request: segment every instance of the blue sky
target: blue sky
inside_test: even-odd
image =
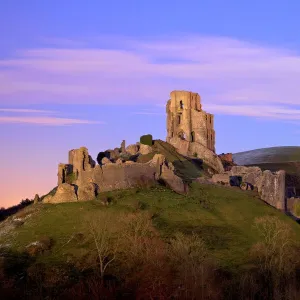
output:
[[[142,134],[152,133],[155,138],[166,139],[165,104],[172,89],[190,90],[201,94],[204,111],[215,113],[216,144],[217,152],[234,152],[278,145],[299,145],[298,138],[300,131],[300,70],[299,1],[167,1],[66,1],[24,1],[2,0],[0,12],[0,114],[1,165],[4,172],[0,173],[1,191],[0,200],[4,206],[18,202],[23,198],[45,193],[56,184],[57,163],[66,162],[68,149],[86,146],[94,158],[99,151],[118,146],[124,138],[128,144],[137,141]],[[11,188],[17,183],[18,189]]]

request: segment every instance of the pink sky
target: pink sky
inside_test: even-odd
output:
[[[147,105],[159,108],[163,108],[172,90],[179,89],[191,90],[200,93],[206,110],[213,113],[241,116],[260,117],[285,121],[300,121],[300,110],[292,106],[300,104],[300,55],[290,50],[258,44],[230,38],[191,35],[183,37],[163,38],[155,38],[146,40],[123,37],[105,36],[101,41],[105,40],[112,46],[104,48],[100,46],[96,39],[79,40],[46,39],[39,48],[21,48],[0,60],[0,137],[3,142],[0,161],[1,167],[6,172],[0,172],[2,206],[18,203],[21,199],[34,197],[35,193],[44,194],[56,185],[57,163],[67,161],[67,151],[75,147],[88,146],[91,140],[77,140],[73,137],[65,138],[58,128],[56,134],[61,146],[54,150],[50,150],[51,144],[42,145],[47,137],[42,135],[33,144],[19,136],[9,137],[3,126],[30,125],[28,132],[35,126],[61,127],[73,125],[89,132],[89,126],[107,124],[101,120],[90,120],[89,116],[66,115],[59,112],[28,108],[32,104],[41,106],[46,105],[81,104],[114,105],[114,109],[118,109],[118,105]],[[133,107],[133,114],[164,114],[163,109],[157,112],[138,111]],[[107,139],[102,147],[112,147],[112,140]]]

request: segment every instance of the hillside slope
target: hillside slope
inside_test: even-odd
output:
[[[187,299],[235,300],[244,299],[245,291],[253,295],[249,299],[267,299],[269,293],[261,272],[262,263],[268,258],[270,236],[275,275],[283,271],[281,264],[278,269],[276,263],[278,256],[290,270],[288,274],[295,274],[299,265],[297,261],[300,237],[300,226],[290,218],[261,201],[253,191],[244,191],[230,187],[193,183],[188,196],[179,195],[161,186],[144,189],[135,189],[99,194],[97,199],[93,201],[72,203],[30,205],[15,215],[0,223],[0,291],[3,299],[164,299]],[[277,289],[282,295],[282,299],[296,300],[300,294],[290,275],[294,297],[288,297],[289,287],[284,280],[284,286]],[[267,284],[270,290],[278,287],[268,278]],[[110,263],[103,272],[101,263]],[[108,200],[109,205],[103,205],[104,200]],[[289,254],[282,257],[282,253]]]
[[[111,192],[98,195],[108,197],[111,202],[108,206],[104,206],[99,199],[94,201],[77,203],[43,204],[31,205],[19,213],[15,217],[22,219],[28,217],[22,225],[4,235],[4,228],[11,222],[11,218],[5,222],[0,223],[0,244],[9,244],[14,250],[23,251],[27,245],[36,241],[43,237],[49,237],[55,242],[52,251],[41,256],[38,260],[53,262],[53,261],[62,262],[67,259],[81,260],[90,252],[89,245],[86,239],[89,231],[86,220],[91,220],[99,215],[107,214],[109,225],[114,227],[118,219],[122,218],[127,214],[134,213],[138,211],[151,214],[153,223],[162,238],[166,240],[174,236],[177,231],[188,235],[194,232],[200,235],[204,240],[212,256],[220,264],[224,266],[236,267],[248,263],[250,248],[260,239],[254,226],[255,218],[270,216],[274,216],[286,223],[292,228],[296,236],[300,241],[300,227],[288,217],[260,200],[254,192],[246,192],[234,188],[211,185],[201,185],[194,182],[189,196],[181,196],[161,186],[145,190],[137,189]],[[81,241],[70,242],[75,234],[82,235]]]
[[[268,163],[291,162],[300,162],[300,147],[296,146],[285,146],[281,147],[274,147],[257,149],[243,152],[233,153],[233,160],[239,165],[250,165],[262,163]]]

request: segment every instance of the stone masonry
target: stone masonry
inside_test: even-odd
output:
[[[272,172],[268,170],[263,171],[258,167],[233,166],[230,171],[225,172],[220,174],[216,174],[212,176],[212,181],[216,183],[221,183],[229,186],[230,180],[230,176],[242,176],[242,181],[256,187],[260,198],[272,206],[276,208],[281,210],[285,210],[285,171]]]
[[[56,203],[93,200],[99,192],[103,192],[130,188],[142,184],[152,185],[158,181],[162,181],[174,191],[181,194],[187,193],[188,187],[183,182],[181,178],[174,174],[174,169],[172,164],[168,163],[165,157],[160,154],[155,154],[152,160],[146,163],[137,163],[133,161],[124,161],[120,158],[114,162],[108,158],[104,157],[101,165],[96,165],[94,161],[89,154],[87,148],[83,147],[69,151],[69,159],[68,164],[59,164],[58,169],[58,186],[55,195],[45,197],[44,203]],[[128,150],[136,152],[140,145],[138,143],[136,146],[132,145],[128,146]]]
[[[170,94],[170,100],[168,100],[166,108],[167,118],[167,141],[175,147],[180,154],[188,156],[192,156],[200,158],[209,166],[216,170],[218,173],[224,171],[222,163],[219,157],[215,153],[215,141],[214,120],[214,116],[202,110],[201,102],[199,94],[186,91],[172,91]]]

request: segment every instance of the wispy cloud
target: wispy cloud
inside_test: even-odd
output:
[[[8,59],[0,60],[0,104],[9,100],[16,103],[45,102],[70,103],[129,104],[138,103],[165,104],[171,90],[182,89],[199,92],[203,99],[204,109],[217,113],[242,115],[283,119],[300,119],[299,109],[300,103],[300,55],[294,51],[256,44],[229,38],[192,36],[165,38],[146,40],[121,39],[121,43],[112,37],[105,39],[105,45],[101,43],[99,38],[90,41],[83,47],[85,41],[51,40],[57,47],[51,47],[19,50],[16,55]],[[138,114],[155,114],[150,112],[142,112]],[[296,106],[295,111],[290,105]]]
[[[70,125],[79,124],[104,124],[104,122],[98,122],[86,120],[77,119],[69,118],[65,118],[54,116],[52,115],[58,112],[46,110],[28,109],[4,108],[0,108],[0,113],[9,113],[9,116],[0,116],[0,123],[13,123],[15,124],[22,123],[39,125],[58,126]],[[31,115],[32,116],[28,116],[28,114]],[[51,116],[47,116],[50,114]]]
[[[85,120],[74,119],[66,118],[46,117],[6,117],[0,116],[0,123],[23,123],[39,125],[61,126],[65,125],[84,124],[102,124],[104,123]]]
[[[44,114],[56,113],[55,111],[43,110],[31,109],[27,109],[11,108],[0,108],[0,112],[18,113],[39,113],[43,114],[46,113]]]

